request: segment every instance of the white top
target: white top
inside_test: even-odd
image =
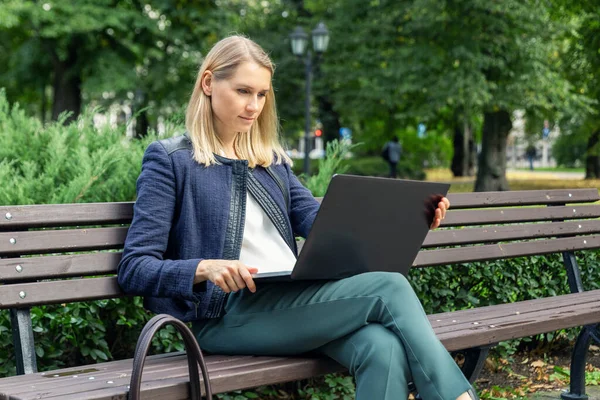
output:
[[[250,194],[247,194],[245,224],[240,259],[245,265],[258,268],[259,273],[291,271],[296,262],[296,258],[292,251],[286,243],[277,229],[263,209]]]

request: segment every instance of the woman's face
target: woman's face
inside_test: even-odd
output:
[[[248,132],[260,114],[265,104],[266,96],[270,90],[271,74],[268,69],[253,62],[245,62],[238,66],[233,76],[228,79],[217,80],[213,78],[203,82],[203,88],[206,94],[210,95],[216,133],[224,140],[236,135],[239,132]]]

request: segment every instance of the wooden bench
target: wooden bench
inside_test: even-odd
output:
[[[574,251],[600,248],[600,205],[592,204],[600,199],[596,189],[577,189],[451,194],[452,208],[440,229],[430,232],[414,264],[416,268],[562,252],[571,294],[430,315],[430,321],[447,350],[463,352],[465,359],[462,367],[470,381],[474,381],[481,369],[489,348],[500,341],[530,336],[566,328],[584,326],[573,351],[570,392],[562,395],[566,399],[585,399],[584,370],[588,346],[592,339],[598,340],[598,324],[600,320],[600,290],[584,291]],[[132,203],[104,203],[97,204],[41,205],[0,207],[0,284],[0,310],[10,310],[18,367],[18,376],[0,379],[0,399],[127,399],[132,360],[115,361],[37,373],[30,313],[31,306],[123,297],[114,275],[127,229],[132,216]],[[209,355],[207,361],[214,392],[218,393],[268,384],[297,380],[344,370],[341,366],[328,359],[305,357],[262,357]],[[142,393],[150,398],[186,399],[188,395],[187,359],[179,352],[150,357],[145,367]]]

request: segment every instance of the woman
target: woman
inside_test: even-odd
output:
[[[348,368],[356,378],[358,399],[407,399],[407,382],[414,381],[423,399],[465,400],[475,398],[470,385],[434,333],[413,290],[400,273],[367,273],[336,281],[255,284],[251,276],[260,270],[292,266],[297,258],[293,234],[307,237],[319,206],[309,191],[302,186],[290,170],[290,160],[278,141],[278,126],[272,80],[274,68],[268,56],[257,44],[244,37],[232,36],[218,42],[207,55],[200,69],[186,115],[187,135],[152,143],[147,149],[137,185],[138,196],[118,273],[119,283],[125,292],[145,296],[145,306],[155,313],[167,313],[193,324],[193,329],[202,348],[212,353],[271,355],[287,355],[315,351],[328,355]],[[432,228],[438,227],[449,205],[448,199],[439,202]]]

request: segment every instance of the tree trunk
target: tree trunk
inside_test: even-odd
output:
[[[454,152],[451,167],[454,177],[465,176],[473,176],[474,172],[473,167],[474,169],[473,156],[474,150],[471,126],[466,121],[461,124],[461,123],[457,121],[454,128],[454,136],[453,140]]]
[[[600,178],[600,160],[598,148],[598,144],[600,137],[600,130],[593,133],[588,139],[586,155],[586,170],[585,179],[596,179]]]
[[[506,152],[507,138],[512,125],[509,112],[504,110],[493,112],[486,112],[484,115],[482,147],[481,153],[479,159],[479,164],[475,186],[475,191],[500,191],[509,190],[508,184],[506,178]]]
[[[71,112],[71,114],[64,123],[69,123],[77,118],[81,111],[81,83],[80,71],[77,65],[77,57],[78,41],[74,39],[68,48],[68,54],[65,61],[61,61],[57,60],[54,64],[53,98],[52,113],[52,119],[56,121],[61,113],[67,111]]]
[[[135,137],[137,138],[141,138],[145,137],[148,133],[149,127],[149,122],[146,108],[139,113],[138,114],[136,118],[135,131]]]

